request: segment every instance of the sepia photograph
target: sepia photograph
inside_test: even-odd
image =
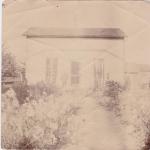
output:
[[[150,2],[142,0],[56,0],[4,0],[2,4],[2,40],[1,95],[1,149],[24,150],[150,150]]]

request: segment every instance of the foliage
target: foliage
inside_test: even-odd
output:
[[[4,52],[2,54],[2,78],[3,76],[7,77],[11,77],[9,76],[14,77],[17,75],[17,65],[15,59],[15,58],[12,54],[7,52],[8,53]]]
[[[31,98],[35,99],[39,99],[43,94],[47,94],[45,95],[49,96],[52,94],[53,94],[57,95],[55,94],[59,95],[59,90],[56,86],[52,85],[47,85],[45,82],[41,81],[35,84],[33,84],[29,86],[30,94]]]
[[[114,81],[107,81],[105,85],[103,95],[102,94],[101,100],[102,102],[100,103],[103,103],[103,107],[104,105],[107,109],[112,111],[112,110],[116,112],[114,113],[118,113],[119,109],[118,111],[119,107],[118,108],[119,104],[119,96],[124,89],[123,88],[118,82]]]
[[[9,89],[10,87],[13,88],[14,92],[15,90],[16,96],[20,105],[25,103],[26,101],[26,99],[29,95],[29,86],[25,83],[21,82],[17,82],[11,85],[12,86],[8,85],[10,86],[4,85],[2,85],[2,93],[6,93]]]
[[[2,93],[4,93],[8,90],[10,86],[15,90],[17,98],[18,98],[20,104],[23,104],[24,102],[24,101],[28,95],[28,88],[26,79],[25,74],[25,68],[18,64],[15,58],[11,53],[3,51],[2,56],[2,80],[4,83],[2,85]]]
[[[150,100],[150,95],[149,91],[143,90],[137,90],[135,91],[125,91],[120,97],[120,102],[121,118],[122,122],[125,126],[125,132],[127,135],[128,139],[134,139],[134,143],[135,143],[134,147],[136,147],[136,150],[138,149],[142,149],[143,146],[148,143],[147,140],[149,139],[150,129]]]
[[[19,104],[23,104],[27,101],[25,101],[26,99],[29,95],[29,89],[28,85],[22,82],[18,82],[14,84],[13,87],[14,90],[16,94],[16,96],[19,102]]]
[[[107,81],[105,86],[104,95],[105,96],[111,97],[111,98],[115,100],[118,99],[119,93],[122,92],[123,89],[121,85],[117,82],[112,80],[113,81]]]
[[[21,105],[16,108],[10,101],[14,101],[15,97],[7,97],[4,93],[3,97],[3,101],[2,122],[2,129],[3,127],[2,136],[2,146],[3,148],[14,149],[30,149],[58,149],[65,145],[70,138],[72,130],[69,130],[68,126],[70,126],[70,119],[74,118],[78,109],[77,105],[73,105],[72,102],[62,97],[58,99],[57,100],[50,96],[46,97],[46,100],[40,99],[37,101],[33,99],[30,101]]]
[[[150,133],[145,142],[145,145],[142,150],[149,150],[150,148]]]

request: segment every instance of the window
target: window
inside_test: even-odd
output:
[[[80,76],[80,63],[75,61],[74,60],[71,64],[71,84],[79,84]]]

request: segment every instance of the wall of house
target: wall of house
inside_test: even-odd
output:
[[[98,51],[86,50],[83,50],[79,51],[67,51],[63,52],[71,59],[66,59],[63,57],[59,58],[59,64],[61,65],[58,65],[58,77],[57,84],[60,86],[64,86],[67,88],[75,88],[77,87],[82,89],[87,88],[93,88],[94,86],[94,66],[97,59],[103,59],[106,54],[104,51]],[[79,78],[79,84],[73,84],[71,79],[74,74],[70,71],[72,70],[71,65],[73,63],[78,63],[79,71],[78,70]]]
[[[121,84],[124,85],[125,81],[124,68],[124,61],[120,56],[119,58],[115,56],[113,56],[109,54],[108,53],[106,58],[105,56],[105,81],[109,80],[113,80],[116,81]]]
[[[150,87],[150,72],[137,72],[135,73],[130,73],[126,74],[126,78],[128,83],[128,85],[127,85],[129,89],[135,90],[136,89],[149,89]]]
[[[138,73],[134,72],[136,73],[127,73],[126,76],[126,83],[128,84],[126,84],[128,89],[133,90],[139,88],[139,77]]]
[[[28,41],[28,47],[29,57],[27,65],[27,75],[29,80],[33,81],[41,80],[45,80],[46,70],[46,58],[53,59],[57,58],[58,62],[57,67],[57,72],[56,77],[57,75],[56,85],[65,89],[76,88],[76,87],[85,89],[86,88],[94,88],[96,82],[94,78],[95,78],[94,72],[99,72],[98,69],[93,69],[99,66],[94,64],[99,60],[102,62],[103,70],[103,77],[104,81],[108,80],[114,80],[122,82],[123,74],[123,60],[122,62],[123,54],[123,40],[113,40],[91,39],[36,39],[32,40],[32,39]],[[79,80],[80,84],[72,84],[71,77],[72,77],[71,72],[71,66],[72,62],[78,62],[79,66]]]
[[[147,89],[149,89],[150,87],[150,72],[140,72],[139,75],[139,82],[140,88]]]
[[[83,89],[88,88],[94,88],[95,86],[95,82],[99,82],[97,81],[95,81],[95,76],[94,71],[96,63],[97,64],[97,60],[100,60],[100,64],[97,65],[103,65],[102,66],[102,75],[101,80],[99,76],[99,79],[102,85],[105,81],[109,80],[113,80],[118,82],[122,84],[124,83],[124,65],[123,61],[117,58],[116,58],[105,51],[97,50],[98,51],[94,51],[90,50],[88,51],[84,50],[86,51],[68,51],[64,53],[73,58],[68,60],[68,59],[63,58],[63,57],[59,59],[58,71],[58,75],[57,84],[65,88],[79,88]],[[79,84],[72,84],[71,77],[72,77],[71,70],[71,66],[72,62],[78,62],[79,68]]]

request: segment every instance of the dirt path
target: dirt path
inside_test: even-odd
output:
[[[73,145],[67,148],[69,149],[66,150],[127,150],[127,149],[124,143],[124,138],[120,123],[119,122],[112,113],[107,111],[102,107],[97,105],[95,101],[93,101],[93,99],[88,98],[84,104],[82,108],[79,113],[80,118],[84,123],[84,124],[80,129],[79,127],[76,133],[76,138],[78,139],[78,143]]]

